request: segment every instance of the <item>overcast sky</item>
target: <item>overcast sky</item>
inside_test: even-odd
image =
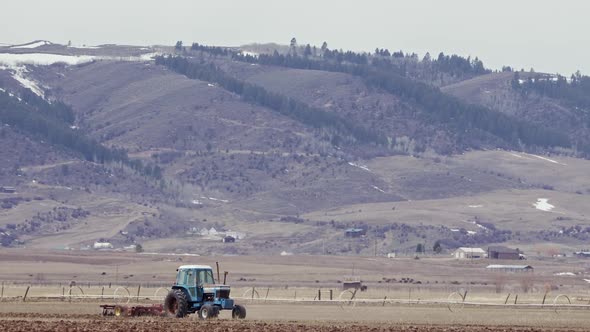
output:
[[[486,66],[496,70],[505,65],[545,72],[569,74],[578,70],[590,75],[590,1],[584,0],[367,0],[360,1],[338,0],[234,0],[170,0],[166,1],[144,0],[4,0],[0,7],[0,43],[22,43],[38,39],[46,39],[54,42],[92,45],[110,43],[142,45],[163,44],[171,45],[180,40],[189,45],[194,41],[206,44],[235,46],[255,42],[275,42],[287,44],[294,35],[300,44],[320,45],[325,40],[331,48],[371,51],[378,47],[419,53],[420,57],[426,52],[436,55],[441,52],[480,57]]]

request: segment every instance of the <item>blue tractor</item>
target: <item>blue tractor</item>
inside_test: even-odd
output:
[[[244,319],[246,315],[245,307],[234,303],[234,300],[229,297],[230,293],[230,287],[224,284],[220,285],[215,283],[212,267],[203,265],[183,265],[178,268],[176,281],[167,295],[164,302],[164,311],[168,316],[180,318],[192,313],[198,313],[199,319],[207,319],[216,318],[219,314],[221,310],[232,310],[232,318],[237,319]]]

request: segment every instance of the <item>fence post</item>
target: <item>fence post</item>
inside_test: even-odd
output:
[[[137,296],[137,301],[139,302],[140,291],[141,289],[141,285],[138,285]]]
[[[27,286],[27,288],[24,295],[23,300],[24,303],[26,300],[26,298],[28,294],[29,290],[31,286]]]
[[[321,289],[318,289],[318,301],[321,301]]]
[[[103,299],[104,295],[104,285],[102,288],[101,295],[101,299]]]
[[[330,296],[329,294],[330,298],[331,302],[333,299],[333,291],[331,288],[329,291]]]
[[[547,293],[545,293],[542,301],[542,305],[546,304],[545,303],[545,299],[546,300]]]
[[[251,301],[253,302],[255,290],[255,287],[252,287],[252,292]]]
[[[508,296],[507,296],[504,304],[506,305],[509,299],[511,294],[509,292]]]
[[[4,282],[3,280],[2,285],[0,299],[0,301],[3,301],[4,287]]]
[[[514,304],[517,304],[518,294],[516,294],[515,297]]]
[[[382,306],[385,306],[386,301],[387,297],[386,295],[383,300]]]
[[[268,287],[267,290],[265,297],[265,304],[268,297],[270,289],[270,287]]]
[[[355,300],[356,294],[358,290],[358,289],[359,288],[355,289],[353,293],[349,302],[349,305]]]

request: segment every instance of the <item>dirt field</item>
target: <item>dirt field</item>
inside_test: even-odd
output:
[[[548,309],[531,310],[472,308],[467,308],[461,312],[453,313],[442,307],[404,306],[382,307],[343,307],[332,305],[308,305],[286,304],[273,305],[247,304],[248,316],[245,321],[232,321],[228,312],[223,312],[217,321],[200,321],[192,316],[182,319],[175,319],[155,317],[143,318],[116,318],[99,316],[98,303],[78,303],[74,304],[50,302],[38,303],[5,303],[0,304],[0,331],[10,332],[15,331],[184,331],[202,330],[215,331],[407,331],[548,331],[566,330],[570,331],[585,330],[588,322],[588,310],[555,311]]]

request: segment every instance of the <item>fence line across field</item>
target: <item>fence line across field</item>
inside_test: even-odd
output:
[[[332,304],[341,306],[374,305],[419,305],[447,307],[452,312],[457,312],[466,307],[515,308],[524,309],[552,309],[556,311],[569,309],[586,310],[590,309],[590,304],[572,304],[570,297],[565,294],[560,294],[554,297],[552,301],[546,301],[547,293],[543,298],[543,303],[518,303],[515,295],[514,302],[508,301],[512,295],[509,293],[504,303],[465,301],[466,293],[461,294],[457,292],[451,293],[447,300],[434,300],[391,298],[385,297],[381,299],[374,298],[370,299],[355,298],[357,291],[347,290],[341,292],[337,299],[321,299],[322,290],[318,290],[318,295],[313,299],[278,297],[268,297],[271,288],[263,289],[264,299],[254,287],[245,291],[243,296],[232,297],[237,300],[253,303],[282,303],[319,304]],[[41,296],[28,296],[32,287],[27,286],[22,296],[5,296],[3,287],[0,297],[0,301],[21,299],[24,301],[37,299],[56,300],[112,300],[118,304],[128,304],[132,301],[163,301],[169,289],[161,287],[156,289],[151,295],[140,294],[142,288],[139,284],[134,290],[124,286],[116,287],[112,294],[104,294],[105,287],[102,287],[100,295],[94,294],[85,294],[82,287],[76,286],[67,288],[63,286],[61,294],[48,294]],[[334,295],[330,291],[330,296]],[[323,290],[327,292],[332,290]],[[568,303],[560,303],[565,301]]]

